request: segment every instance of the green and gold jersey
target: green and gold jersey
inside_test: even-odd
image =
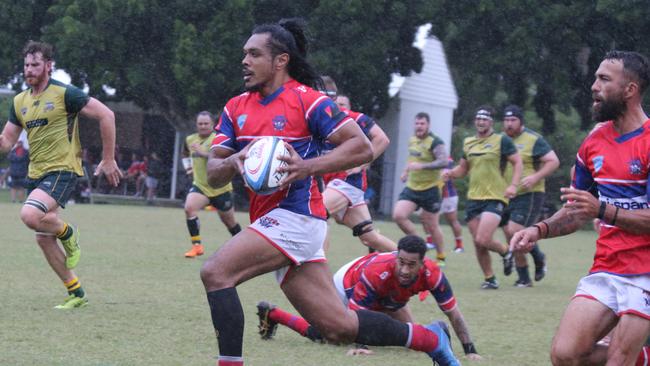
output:
[[[216,189],[209,186],[207,176],[207,158],[195,154],[191,154],[193,175],[193,184],[201,190],[207,197],[215,197],[233,189],[231,183],[229,183],[223,187]],[[186,153],[190,156],[190,146],[197,142],[200,146],[201,152],[208,154],[212,142],[215,137],[215,133],[213,132],[207,137],[203,138],[197,133],[187,136],[185,142]]]
[[[433,150],[439,145],[445,144],[439,137],[430,132],[425,138],[421,139],[415,136],[411,136],[409,143],[409,154],[407,162],[430,163],[436,160]],[[421,191],[426,190],[441,184],[440,169],[423,169],[415,171],[409,171],[406,186],[410,189],[416,191]]]
[[[469,186],[467,198],[473,200],[499,200],[507,204],[509,200],[504,197],[505,190],[509,184],[504,177],[504,170],[509,156],[518,152],[512,141],[508,136],[496,133],[494,133],[489,136],[484,138],[479,138],[475,136],[465,138],[463,148],[463,158],[469,163]]]
[[[27,134],[30,150],[29,178],[36,179],[49,172],[56,171],[71,171],[82,177],[83,173],[81,162],[81,147],[79,138],[78,119],[78,113],[89,102],[89,97],[78,88],[50,79],[47,87],[39,96],[33,96],[30,88],[15,96],[10,108],[9,121],[25,129]]]
[[[543,137],[534,131],[524,128],[523,132],[518,136],[512,139],[515,146],[519,152],[523,163],[523,169],[522,178],[529,176],[534,173],[539,169],[541,157],[552,151],[551,147]],[[530,192],[545,192],[545,180],[542,179],[529,189],[519,186],[517,193],[518,195]],[[505,179],[509,181],[512,179],[513,169],[509,163],[506,169]]]

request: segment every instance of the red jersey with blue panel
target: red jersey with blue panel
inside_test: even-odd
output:
[[[221,147],[237,152],[241,150],[256,137],[275,136],[290,144],[303,159],[310,159],[320,155],[324,141],[346,123],[353,122],[330,98],[295,80],[290,80],[269,96],[264,97],[257,92],[246,92],[229,100],[216,127],[217,134],[211,148]],[[282,208],[295,213],[326,219],[326,212],[316,180],[312,176],[293,182],[288,189],[278,191],[270,195],[259,195],[248,189],[250,201],[250,218],[252,222],[275,208]]]
[[[457,191],[453,183],[453,179],[448,179],[447,181],[443,183],[442,194],[442,198],[454,197],[458,195]],[[453,159],[450,158],[447,166],[446,169],[453,169],[454,167],[454,163]]]
[[[418,294],[422,291],[431,291],[442,311],[447,312],[453,310],[456,306],[456,301],[450,284],[436,263],[427,257],[424,258],[424,263],[413,283],[405,287],[400,284],[396,274],[397,252],[373,253],[359,259],[349,268],[344,277],[343,282],[346,295],[349,300],[349,308],[354,310],[361,309],[367,309],[377,311],[394,311],[404,307],[411,297]]]
[[[364,169],[358,173],[348,174],[346,171],[330,173],[323,175],[324,184],[326,185],[331,181],[335,179],[340,179],[345,181],[351,185],[364,191],[367,189],[367,177],[366,170]],[[370,139],[370,130],[375,125],[375,121],[370,117],[362,113],[341,108],[341,110],[349,115],[359,126],[365,135]],[[325,151],[332,150],[333,146],[326,142]]]
[[[578,151],[573,186],[579,189],[590,191],[602,201],[614,205],[622,210],[648,209],[650,200],[648,181],[650,162],[650,119],[638,129],[623,135],[617,133],[611,121],[595,131],[586,138]],[[596,252],[590,273],[603,272],[619,275],[629,275],[650,274],[650,234],[631,234],[602,220],[599,236],[596,243]]]

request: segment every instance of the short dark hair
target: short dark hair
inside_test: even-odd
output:
[[[44,42],[40,42],[31,40],[24,46],[22,53],[24,58],[29,54],[35,54],[39,52],[42,54],[42,58],[46,61],[52,61],[54,56],[53,47],[49,44]]]
[[[643,55],[637,52],[630,51],[612,50],[605,55],[604,60],[620,60],[623,65],[623,74],[629,79],[635,80],[639,85],[640,94],[643,95],[650,82],[650,73],[648,59]]]
[[[281,19],[278,23],[258,25],[254,28],[252,34],[268,33],[269,36],[267,45],[273,57],[286,52],[289,56],[288,73],[294,79],[317,90],[324,90],[323,82],[320,76],[308,62],[307,59],[308,41],[305,33],[306,24],[304,20],[300,18]]]
[[[199,116],[204,116],[204,115],[209,117],[212,122],[215,122],[215,118],[213,114],[211,112],[207,111],[202,111],[198,113],[197,112],[196,118],[198,119]]]
[[[430,117],[428,113],[424,112],[420,112],[416,114],[415,119],[426,119],[427,123],[430,123]]]
[[[403,237],[398,241],[398,251],[400,250],[404,251],[408,253],[415,253],[419,254],[420,259],[423,259],[426,253],[427,249],[426,243],[420,236],[414,235],[407,235]]]

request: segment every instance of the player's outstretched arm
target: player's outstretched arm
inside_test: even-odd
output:
[[[91,97],[86,105],[81,109],[80,113],[84,116],[98,121],[99,123],[102,142],[102,160],[98,165],[94,173],[96,175],[103,173],[106,177],[109,183],[113,186],[118,186],[122,174],[115,160],[115,143],[116,139],[115,116],[113,112],[105,105],[96,99]]]
[[[453,328],[455,333],[463,346],[465,353],[467,358],[471,360],[481,360],[482,358],[477,352],[475,347],[473,343],[466,323],[463,315],[458,306],[457,305],[454,309],[444,314],[448,317],[448,318]]]
[[[0,152],[6,152],[10,151],[15,144],[22,130],[23,129],[19,126],[11,122],[7,122],[0,136]]]
[[[207,167],[208,184],[214,188],[220,188],[231,182],[235,175],[239,174],[243,175],[243,160],[245,157],[249,147],[254,143],[250,142],[245,149],[237,153],[225,148],[217,146],[212,148],[208,158]]]

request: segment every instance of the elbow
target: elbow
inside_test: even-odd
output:
[[[359,165],[368,163],[372,162],[374,154],[372,145],[371,145],[369,140],[365,138],[365,140],[362,147],[360,151],[359,158],[361,160]]]

